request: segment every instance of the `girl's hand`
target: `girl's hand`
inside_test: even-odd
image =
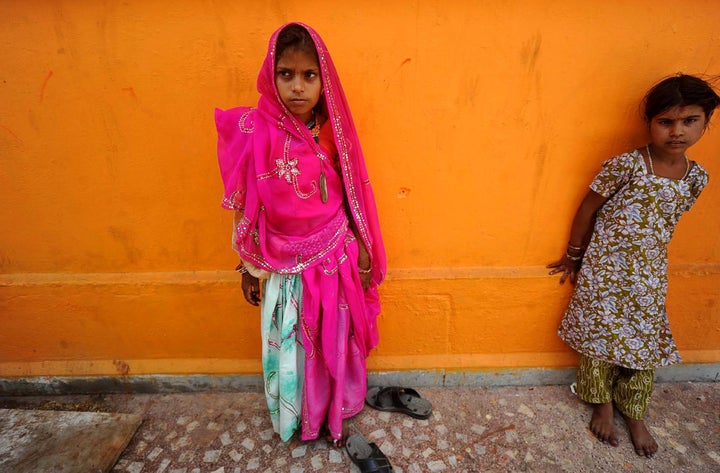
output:
[[[246,272],[242,274],[242,288],[243,294],[248,303],[255,306],[258,306],[261,300],[260,294],[259,283],[259,279]]]
[[[558,261],[545,266],[552,270],[548,273],[551,275],[562,273],[560,280],[560,284],[562,284],[569,278],[572,284],[575,284],[582,260],[572,261],[566,254]]]

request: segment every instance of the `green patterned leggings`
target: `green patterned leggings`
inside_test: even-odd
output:
[[[607,403],[613,401],[618,409],[626,416],[632,419],[639,420],[643,419],[648,407],[654,384],[654,369],[646,370],[633,370],[582,355],[577,374],[577,393],[582,400],[589,403],[598,404]]]

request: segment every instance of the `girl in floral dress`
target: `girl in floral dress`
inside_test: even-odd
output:
[[[708,181],[708,174],[701,165],[688,159],[685,152],[701,138],[720,99],[707,82],[689,75],[678,75],[664,80],[653,87],[645,97],[645,115],[650,139],[647,145],[607,160],[593,181],[573,220],[567,251],[560,260],[549,265],[552,274],[561,273],[560,283],[568,279],[576,283],[575,291],[560,325],[559,336],[581,356],[577,379],[577,392],[581,399],[594,405],[590,428],[601,441],[617,446],[618,442],[613,423],[614,406],[627,422],[636,453],[650,458],[657,450],[657,444],[643,422],[653,388],[654,368],[680,362],[680,356],[670,331],[665,304],[667,288],[667,247],[680,216],[691,208]]]

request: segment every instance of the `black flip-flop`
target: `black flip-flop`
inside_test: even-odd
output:
[[[375,443],[369,441],[359,434],[354,434],[346,440],[345,448],[350,458],[359,468],[362,473],[391,473],[394,471],[388,459]]]
[[[366,403],[371,407],[381,411],[400,412],[418,419],[428,419],[432,413],[432,406],[430,402],[422,398],[418,392],[411,388],[395,387],[373,387],[367,390]]]

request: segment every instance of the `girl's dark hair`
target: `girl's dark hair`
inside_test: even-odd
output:
[[[697,105],[702,108],[708,121],[720,103],[720,97],[706,81],[691,75],[681,74],[664,79],[654,86],[646,95],[644,101],[644,112],[645,118],[648,123],[657,115],[675,106]]]
[[[276,60],[288,49],[296,49],[311,55],[319,62],[315,45],[313,39],[305,28],[296,24],[291,24],[284,28],[278,35],[276,47]]]

